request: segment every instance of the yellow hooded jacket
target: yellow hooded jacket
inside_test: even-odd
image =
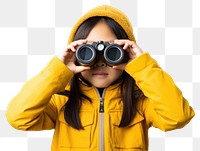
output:
[[[189,122],[194,115],[194,111],[189,105],[187,101],[182,95],[181,91],[177,88],[172,79],[168,74],[161,69],[157,63],[148,53],[144,53],[126,65],[125,71],[134,78],[138,87],[143,91],[145,98],[139,101],[137,115],[127,127],[121,128],[118,127],[121,119],[123,105],[120,94],[120,83],[108,87],[101,98],[100,97],[96,88],[87,86],[82,84],[81,89],[83,93],[92,99],[92,103],[86,100],[83,100],[80,113],[80,117],[84,130],[77,130],[69,126],[64,119],[64,106],[68,99],[66,96],[55,94],[71,88],[69,86],[70,79],[73,77],[73,73],[55,56],[42,71],[38,75],[27,81],[21,90],[13,99],[8,106],[6,114],[9,123],[16,129],[29,131],[36,130],[44,130],[55,129],[52,144],[52,151],[100,151],[98,150],[113,151],[123,150],[126,151],[148,151],[148,129],[153,126],[162,130],[165,131],[181,128]],[[100,99],[102,99],[104,103],[104,113],[99,114]],[[71,36],[73,37],[74,33],[73,28]],[[105,7],[112,8],[108,6],[102,6]]]

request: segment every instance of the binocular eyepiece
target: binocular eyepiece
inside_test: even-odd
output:
[[[100,42],[94,42],[91,44],[84,44],[78,47],[76,53],[76,58],[79,64],[85,66],[91,66],[95,63],[97,59],[97,55],[103,55],[104,58],[106,62],[109,66],[112,66],[120,64],[128,61],[128,57],[122,48],[122,47],[116,44],[111,44],[108,42],[98,41]]]

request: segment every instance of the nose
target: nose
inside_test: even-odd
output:
[[[99,56],[97,59],[95,64],[94,67],[106,67],[107,65],[104,59],[102,59],[104,58]]]
[[[105,62],[101,61],[99,61],[95,63],[94,67],[106,67],[107,66]]]

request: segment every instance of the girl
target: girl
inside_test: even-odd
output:
[[[194,111],[189,105],[187,101],[182,95],[181,91],[177,88],[170,76],[160,68],[156,61],[150,57],[149,53],[144,53],[136,44],[131,25],[127,17],[120,11],[110,6],[100,6],[93,9],[80,18],[73,28],[69,37],[68,44],[63,52],[57,57],[55,56],[41,72],[26,83],[18,95],[13,98],[8,107],[6,116],[9,122],[14,128],[27,131],[40,130],[55,129],[52,144],[52,151],[108,151],[116,150],[148,151],[148,129],[153,126],[165,131],[181,128],[187,124],[194,115]],[[103,41],[117,44],[122,47],[125,52],[128,56],[128,61],[119,65],[109,66],[102,55],[98,55],[95,63],[91,66],[82,66],[77,64],[75,53],[78,47],[84,44],[90,44],[99,41]]]

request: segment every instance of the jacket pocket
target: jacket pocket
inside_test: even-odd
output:
[[[122,112],[120,111],[113,111],[111,112],[110,113],[111,129],[111,134],[114,147],[114,148],[123,149],[143,149],[145,146],[144,138],[144,134],[142,126],[142,122],[144,119],[138,112],[135,117],[129,125],[125,127],[118,127],[120,123],[121,119]]]
[[[61,112],[59,116],[60,130],[59,128],[60,142],[60,147],[65,148],[89,148],[91,145],[92,127],[92,125],[94,121],[94,112],[92,111],[85,110],[81,110],[80,113],[80,118],[82,125],[84,129],[83,130],[79,130],[75,129],[67,124],[64,118],[64,111]]]

